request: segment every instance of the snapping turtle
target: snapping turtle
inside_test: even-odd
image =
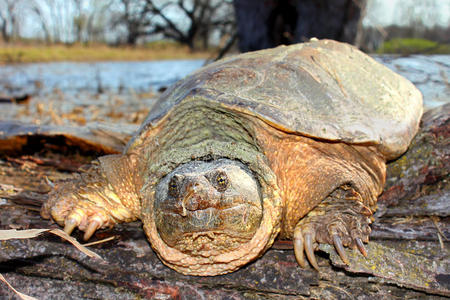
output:
[[[402,154],[417,131],[422,111],[422,95],[410,82],[381,65],[352,46],[334,41],[314,39],[307,43],[247,53],[224,59],[203,68],[177,83],[161,96],[140,128],[128,144],[123,154],[100,157],[74,182],[63,183],[52,192],[41,213],[44,218],[53,218],[70,234],[76,227],[85,232],[84,238],[88,240],[97,229],[110,227],[117,223],[140,219],[151,245],[164,263],[179,272],[191,275],[216,275],[231,272],[262,255],[272,244],[275,238],[293,239],[296,259],[303,268],[307,265],[305,255],[313,267],[319,269],[313,253],[319,243],[334,244],[343,261],[347,262],[344,246],[358,248],[363,255],[367,255],[363,243],[369,240],[371,217],[385,181],[385,162]]]

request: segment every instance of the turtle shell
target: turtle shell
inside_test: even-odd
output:
[[[350,45],[329,40],[312,39],[311,42],[247,53],[227,58],[206,66],[180,81],[164,93],[155,105],[141,128],[141,132],[150,126],[158,126],[158,122],[178,103],[201,97],[206,100],[218,103],[224,107],[260,118],[279,130],[323,140],[362,144],[376,144],[387,159],[393,159],[405,151],[417,131],[422,113],[422,96],[412,83]]]

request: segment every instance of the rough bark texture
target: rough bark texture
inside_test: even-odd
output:
[[[253,51],[276,46],[281,44],[285,45],[308,40],[313,37],[332,39],[347,42],[352,44],[356,42],[361,19],[366,5],[367,0],[277,0],[273,1],[247,0],[234,0],[236,18],[238,26],[239,46],[241,52]]]
[[[448,250],[450,234],[449,178],[450,162],[450,104],[427,112],[423,119],[422,129],[406,154],[388,165],[388,182],[384,193],[379,200],[379,208],[368,247],[369,259],[365,260],[351,251],[347,251],[351,261],[350,266],[343,266],[332,247],[323,247],[317,258],[322,272],[299,268],[293,254],[289,244],[278,244],[261,258],[232,274],[213,277],[194,277],[181,275],[164,266],[151,249],[138,222],[118,226],[112,230],[96,232],[95,239],[115,236],[114,240],[89,247],[105,260],[88,258],[71,245],[47,233],[35,239],[0,241],[0,272],[15,288],[24,293],[42,299],[57,299],[69,297],[75,299],[132,299],[139,298],[178,299],[192,299],[196,298],[217,299],[225,298],[238,299],[256,298],[293,299],[312,297],[323,299],[421,298],[438,299],[450,296],[450,262]],[[76,167],[89,161],[92,157],[81,155],[74,146],[68,152],[54,152],[45,149],[32,155],[16,152],[14,156],[3,154],[0,159],[0,229],[18,229],[58,227],[39,217],[38,209],[50,189],[45,178],[56,181],[73,177]],[[0,298],[10,299],[15,297],[5,284],[0,283]],[[75,232],[76,237],[81,238],[81,232]]]

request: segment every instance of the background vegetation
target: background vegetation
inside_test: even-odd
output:
[[[206,59],[215,56],[214,48],[207,50],[200,50],[193,52],[185,45],[166,40],[155,43],[149,43],[138,47],[122,46],[116,46],[112,47],[105,44],[90,44],[92,45],[74,44],[69,45],[63,44],[41,45],[20,43],[4,47],[0,47],[0,63],[20,63],[41,62],[64,61],[76,61],[80,62],[93,61],[128,61],[151,60],[180,59],[192,59],[201,58]]]
[[[377,53],[384,54],[382,53],[393,54],[400,54],[404,55],[415,54],[450,54],[450,44],[441,44],[437,42],[419,38],[394,38],[383,43],[381,47],[377,49]]]
[[[178,58],[208,58],[218,54],[222,54],[234,46],[238,35],[234,10],[237,1],[223,0],[0,0],[0,63],[71,60],[76,61],[111,60],[144,60]],[[410,0],[431,7],[424,12],[415,12],[413,4],[403,11],[403,19],[408,19],[410,23],[378,26],[376,21],[368,25],[358,27],[358,46],[366,52],[412,54],[410,53],[450,54],[450,26],[426,26],[423,20],[432,20],[439,11],[438,5],[440,0]],[[370,12],[374,10],[374,5],[381,5],[383,0],[352,0],[362,9],[361,20],[371,19]],[[297,1],[274,1],[274,3],[292,3]]]

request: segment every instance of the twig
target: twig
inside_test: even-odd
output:
[[[104,243],[115,239],[119,237],[117,236],[113,236],[100,240],[88,243],[82,244],[84,247],[94,246],[93,245]]]

